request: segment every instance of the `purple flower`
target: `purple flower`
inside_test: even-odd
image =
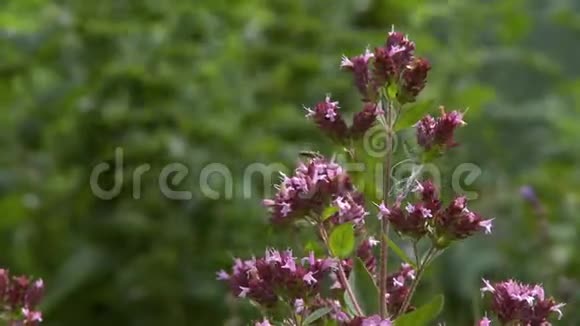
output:
[[[365,53],[351,58],[344,56],[342,57],[341,68],[352,71],[355,85],[363,97],[363,100],[367,100],[371,101],[375,99],[377,95],[377,90],[371,79],[369,66],[369,62],[375,55],[366,49]]]
[[[400,204],[396,203],[393,207],[386,208],[384,204],[380,204],[384,207],[380,210],[379,214],[381,218],[386,218],[397,232],[415,238],[419,238],[426,234],[428,222],[432,214],[431,210],[425,207],[423,203],[409,204],[406,206],[405,210],[401,209]]]
[[[491,324],[491,319],[490,321],[487,317],[483,317],[478,323],[477,326],[490,326]]]
[[[292,222],[309,214],[316,213],[321,214],[327,206],[333,204],[338,206],[340,210],[329,219],[333,224],[340,224],[348,222],[353,222],[358,225],[364,224],[364,217],[368,214],[364,208],[362,195],[355,191],[354,187],[345,171],[337,164],[321,158],[315,158],[298,166],[291,177],[283,175],[283,179],[274,198],[262,201],[264,205],[269,208],[271,215],[271,222],[279,224]]]
[[[438,211],[441,207],[441,203],[438,192],[434,184],[429,180],[421,182],[417,182],[414,192],[420,193],[420,198],[425,208],[429,209],[432,214]]]
[[[362,241],[358,247],[356,253],[358,258],[362,260],[367,268],[372,275],[376,269],[376,258],[373,252],[372,247],[376,246],[379,242],[372,237],[370,237]]]
[[[302,299],[299,298],[294,301],[294,306],[295,312],[296,314],[300,314],[304,311],[305,307],[305,304],[303,299]]]
[[[348,134],[348,128],[339,111],[340,108],[337,101],[332,101],[329,95],[327,95],[324,101],[315,105],[313,109],[305,108],[307,112],[306,117],[313,119],[321,131],[336,141],[341,142],[345,140]]]
[[[221,270],[216,273],[216,279],[219,280],[228,280],[229,278],[229,274],[223,270]]]
[[[30,284],[25,294],[25,302],[27,307],[36,307],[40,302],[44,294],[44,283],[42,279],[38,279]]]
[[[414,102],[419,93],[422,91],[425,86],[428,72],[431,68],[431,66],[428,60],[421,58],[415,58],[406,68],[403,72],[401,78],[401,84],[400,89],[397,95],[399,102],[403,103]]]
[[[415,278],[415,270],[408,264],[403,263],[398,271],[389,275],[387,279],[387,296],[388,294],[387,302],[389,311],[398,311],[401,307],[404,301],[410,290],[410,286],[412,282]],[[410,310],[414,308],[410,306],[408,309]]]
[[[537,196],[532,186],[522,186],[520,189],[520,193],[523,198],[529,202],[534,204],[538,202],[539,201]]]
[[[419,195],[419,202],[408,202],[403,210],[400,201],[395,203],[393,207],[387,207],[383,204],[379,205],[379,218],[387,218],[395,230],[401,234],[417,239],[429,234],[436,239],[443,238],[448,241],[443,241],[440,245],[447,245],[449,240],[463,239],[479,231],[483,231],[487,234],[491,233],[493,219],[484,219],[478,214],[467,209],[467,201],[465,197],[457,197],[451,202],[447,208],[441,209],[442,206],[437,189],[431,181],[427,180],[416,184],[413,191]]]
[[[393,325],[390,319],[383,319],[378,315],[372,315],[374,316],[364,317],[356,317],[354,318],[349,322],[344,325],[348,326],[389,326]]]
[[[377,116],[384,114],[384,112],[378,105],[374,103],[366,102],[364,105],[362,110],[356,113],[353,119],[353,123],[350,129],[350,134],[352,138],[357,139],[361,138],[372,126],[377,120]]]
[[[457,146],[457,144],[454,139],[454,133],[457,128],[465,124],[463,120],[463,113],[458,111],[454,111],[447,113],[442,106],[441,109],[441,116],[437,118],[428,115],[423,118],[416,124],[417,138],[417,143],[426,150],[436,148],[442,151],[449,148]]]
[[[558,320],[562,315],[561,308],[565,305],[562,303],[556,303],[554,299],[545,297],[544,290],[540,285],[533,285],[525,284],[512,280],[505,281],[492,284],[492,283],[484,279],[484,286],[481,290],[483,295],[488,292],[492,294],[492,310],[498,317],[502,323],[520,322],[524,325],[539,326],[550,325],[548,318],[555,312],[558,316]]]
[[[19,316],[20,320],[13,320],[14,325],[38,325],[42,320],[42,316],[41,312],[35,309],[42,299],[44,292],[44,283],[41,279],[33,280],[26,276],[10,276],[9,271],[5,269],[0,269],[0,315],[6,314],[14,316]]]
[[[334,299],[322,298],[317,298],[313,306],[313,310],[326,307],[331,309],[328,315],[331,320],[337,321],[339,325],[344,325],[350,321],[350,317],[342,308],[340,301]]]
[[[317,279],[313,277],[314,272],[308,272],[302,277],[303,281],[309,285],[313,285],[313,284],[317,283]]]
[[[383,87],[384,85],[399,81],[402,73],[412,61],[414,56],[415,45],[403,33],[393,31],[388,34],[387,41],[384,47],[376,48],[374,54],[374,81],[378,87]]]
[[[334,224],[341,224],[349,222],[353,222],[357,227],[365,223],[364,219],[368,214],[364,207],[364,202],[362,196],[357,194],[355,199],[351,193],[347,193],[343,196],[337,196],[333,203],[338,208],[338,212],[333,215],[329,220]]]
[[[38,311],[32,310],[26,307],[22,308],[22,313],[24,317],[24,325],[28,326],[32,326],[37,325],[41,322],[42,322],[42,313]]]
[[[265,317],[262,322],[257,322],[256,321],[255,326],[272,326],[272,325]]]
[[[442,210],[437,213],[434,219],[436,228],[439,235],[444,235],[452,239],[463,239],[479,231],[483,231],[487,234],[491,233],[493,219],[484,219],[478,214],[469,210],[467,207],[467,201],[465,197],[459,196],[454,199],[445,210]]]
[[[308,257],[300,259],[293,257],[291,250],[279,251],[272,249],[268,249],[263,257],[243,261],[239,259],[235,260],[234,265],[230,274],[223,272],[221,279],[228,284],[234,296],[250,299],[265,307],[271,307],[277,304],[281,299],[292,302],[298,299],[303,300],[316,297],[319,293],[319,282],[327,275],[334,273],[334,262],[329,259],[318,259],[312,254]]]

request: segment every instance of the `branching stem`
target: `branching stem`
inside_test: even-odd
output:
[[[428,251],[425,257],[422,262],[418,261],[417,272],[415,278],[411,284],[410,290],[397,314],[397,316],[401,315],[407,310],[412,298],[421,279],[425,271],[429,265],[435,257],[437,253],[437,248],[431,247]],[[415,244],[414,249],[416,257],[418,257],[417,247]],[[416,259],[419,260],[419,258]]]
[[[346,274],[340,260],[339,260],[337,265],[338,275],[340,281],[344,287],[346,292],[350,299],[353,304],[355,311],[359,316],[363,316],[363,312],[351,287],[346,276]],[[329,245],[328,239],[328,235],[326,231],[322,225],[321,225],[319,229],[320,234],[324,244],[328,251],[329,255],[333,256]]]

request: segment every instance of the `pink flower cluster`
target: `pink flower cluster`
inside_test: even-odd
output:
[[[316,124],[320,130],[332,139],[339,142],[347,138],[349,132],[346,124],[339,110],[340,109],[338,101],[332,101],[329,95],[327,95],[324,101],[317,103],[312,109],[305,107],[307,112],[306,117],[311,118]]]
[[[9,325],[16,325],[31,326],[38,325],[42,320],[42,316],[41,312],[35,309],[40,302],[44,292],[44,285],[42,279],[33,280],[25,276],[10,276],[8,270],[0,269],[0,313],[8,317]]]
[[[339,101],[332,101],[328,95],[325,100],[316,104],[313,108],[305,108],[307,112],[306,116],[314,121],[320,130],[336,142],[340,143],[344,143],[349,139],[358,139],[362,137],[366,131],[372,127],[378,116],[384,114],[384,111],[377,105],[373,103],[364,103],[363,109],[355,114],[352,125],[348,127],[339,110]]]
[[[374,239],[373,237],[369,237],[368,239],[364,239],[359,245],[356,252],[358,258],[360,258],[369,272],[372,274],[376,271],[376,258],[373,252],[372,248],[378,245],[379,241]]]
[[[447,113],[443,107],[441,107],[441,117],[434,118],[429,114],[416,123],[417,139],[418,144],[426,150],[430,150],[434,148],[442,151],[458,145],[457,144],[454,139],[454,131],[460,126],[465,125],[463,118],[463,113],[458,111],[454,111]]]
[[[410,264],[403,263],[398,271],[389,275],[387,281],[387,293],[388,297],[387,299],[388,311],[396,312],[400,310],[403,303],[410,291],[411,282],[416,278],[415,271]],[[409,307],[407,311],[414,309],[413,307]]]
[[[449,239],[463,239],[479,231],[483,231],[487,234],[491,234],[493,219],[484,219],[479,214],[469,210],[467,207],[467,199],[463,196],[459,196],[454,199],[445,210],[437,212],[434,219],[437,234],[441,236],[448,236]]]
[[[226,281],[229,285],[233,294],[238,297],[251,299],[265,307],[273,307],[281,298],[292,302],[297,299],[305,300],[314,298],[318,293],[320,282],[326,275],[333,273],[336,262],[331,259],[317,259],[311,252],[310,256],[299,260],[293,255],[291,250],[281,251],[273,249],[267,249],[264,257],[244,261],[236,259],[231,274],[224,271],[218,272],[218,279]]]
[[[272,223],[279,223],[291,222],[306,215],[319,216],[329,204],[337,205],[337,211],[330,219],[333,223],[338,224],[353,222],[358,225],[364,224],[364,217],[368,214],[364,209],[362,196],[355,191],[354,187],[345,171],[337,164],[322,158],[315,158],[305,163],[301,162],[294,172],[293,176],[289,177],[282,175],[283,179],[274,198],[264,200],[263,204],[270,209]]]
[[[425,86],[427,75],[431,67],[428,61],[423,58],[418,58],[414,56],[415,44],[406,37],[403,33],[393,31],[388,34],[385,45],[377,48],[372,53],[367,49],[363,54],[350,58],[344,56],[340,67],[349,70],[353,73],[354,83],[365,101],[376,102],[378,98],[380,89],[386,86],[394,85],[397,86],[397,100],[401,103],[413,102],[419,93]]]
[[[447,204],[443,204],[436,186],[429,180],[417,183],[411,199],[405,194],[391,201],[388,189],[385,203],[378,205],[381,224],[380,237],[388,236],[388,226],[415,242],[423,238],[431,239],[431,246],[415,270],[410,264],[402,264],[398,271],[388,274],[386,268],[388,245],[386,239],[381,244],[381,259],[378,264],[373,247],[380,243],[369,235],[365,221],[367,214],[363,195],[357,190],[346,172],[334,161],[317,156],[305,162],[301,162],[291,176],[283,175],[274,197],[262,202],[269,209],[271,223],[283,225],[305,220],[315,228],[325,249],[331,255],[344,249],[338,258],[316,258],[312,253],[307,257],[298,260],[290,250],[282,251],[267,249],[264,257],[247,260],[236,259],[231,272],[218,271],[218,279],[225,281],[235,296],[252,300],[270,315],[276,316],[281,304],[292,318],[286,316],[282,323],[294,325],[309,317],[316,317],[338,326],[391,326],[400,316],[414,310],[410,304],[424,271],[436,256],[453,241],[464,239],[478,232],[491,233],[493,219],[487,219],[467,208],[467,197],[457,196]],[[415,44],[402,33],[392,31],[383,46],[354,57],[342,57],[341,67],[352,73],[355,86],[362,96],[363,109],[356,113],[350,126],[345,121],[341,113],[339,103],[328,96],[311,108],[306,108],[308,117],[314,121],[320,130],[340,145],[351,155],[356,151],[359,141],[388,108],[389,112],[382,121],[388,131],[384,142],[389,143],[391,130],[397,130],[395,114],[404,113],[402,105],[414,101],[425,86],[427,76],[431,66],[426,59],[415,57]],[[545,297],[543,287],[536,285],[527,285],[511,281],[492,284],[486,281],[482,291],[492,293],[492,309],[502,324],[533,326],[549,326],[548,317],[554,314],[561,315],[562,304]],[[458,144],[454,138],[456,129],[465,124],[463,118],[464,112],[454,111],[448,112],[442,107],[439,117],[427,115],[415,124],[417,143],[424,149],[421,161],[426,162]],[[351,279],[368,281],[372,278],[379,287],[380,315],[375,315],[376,311],[367,311],[359,303],[359,294],[354,291]],[[360,259],[370,274],[359,279],[356,270],[364,270],[355,259]],[[398,159],[387,152],[385,171],[392,171],[391,158]],[[254,326],[270,326],[275,323],[266,318],[256,322]],[[478,321],[478,326],[489,326],[491,321],[487,316]],[[358,153],[348,157],[359,163]],[[415,256],[420,256],[415,245]],[[377,265],[382,268],[377,274]],[[340,224],[348,227],[336,228]]]
[[[542,286],[525,284],[512,280],[492,284],[488,280],[483,280],[484,286],[481,290],[483,295],[488,292],[492,294],[492,310],[503,324],[512,323],[521,323],[522,325],[537,326],[546,326],[551,325],[547,319],[554,313],[561,319],[562,314],[561,308],[565,305],[562,303],[557,303],[552,297],[546,297]]]
[[[435,240],[444,237],[448,240],[463,239],[479,231],[490,233],[492,225],[492,219],[484,219],[478,214],[469,210],[467,206],[466,198],[462,196],[457,197],[443,210],[437,190],[431,181],[425,181],[416,184],[415,192],[419,193],[420,201],[412,203],[410,202],[402,209],[400,200],[392,207],[386,207],[384,203],[379,206],[379,218],[386,218],[398,233],[417,239],[427,235],[431,236]]]
[[[341,68],[351,71],[353,74],[355,86],[363,97],[364,100],[374,100],[377,96],[377,83],[374,82],[371,76],[371,69],[370,65],[371,61],[374,57],[374,54],[367,49],[363,54],[350,58],[343,56],[341,64]]]

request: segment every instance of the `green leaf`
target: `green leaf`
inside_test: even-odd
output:
[[[324,307],[326,308],[321,308],[313,312],[303,320],[303,325],[309,325],[321,318],[330,312],[332,309],[328,307]]]
[[[349,277],[349,283],[361,308],[366,315],[372,315],[378,313],[379,309],[379,292],[370,273],[361,259],[357,257],[354,261],[354,265]]]
[[[383,237],[387,242],[388,245],[399,258],[405,262],[409,264],[415,269],[417,269],[416,265],[397,244],[384,234]]]
[[[425,101],[409,104],[403,107],[402,112],[397,123],[395,127],[395,131],[397,131],[411,127],[416,123],[431,109],[435,107],[435,102],[432,100]]]
[[[309,252],[313,252],[318,253],[322,250],[320,245],[319,242],[311,240],[310,240],[305,244],[304,249],[305,251]]]
[[[355,236],[353,227],[351,223],[346,223],[341,225],[334,228],[329,238],[329,246],[334,256],[341,258],[346,258],[350,256],[354,249],[355,245]]]
[[[325,208],[321,215],[321,218],[323,221],[329,218],[333,215],[338,212],[338,207],[334,206],[330,206],[326,208]]]
[[[347,292],[345,290],[343,297],[345,303],[350,316],[356,316],[361,315],[357,313],[357,312],[354,304]]]
[[[428,323],[434,320],[440,313],[443,307],[444,303],[444,299],[443,295],[436,295],[430,302],[407,314],[403,315],[396,319],[394,325],[397,326],[409,326],[428,325]]]

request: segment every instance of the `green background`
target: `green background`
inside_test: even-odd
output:
[[[438,291],[446,295],[445,313],[440,319],[450,325],[470,325],[484,313],[479,293],[482,276],[493,279],[515,277],[528,282],[541,282],[557,299],[568,302],[563,320],[556,325],[580,325],[580,233],[580,127],[580,4],[573,0],[330,1],[286,0],[205,1],[151,0],[2,0],[0,10],[0,264],[17,273],[29,273],[46,279],[45,325],[243,325],[254,312],[247,304],[236,303],[215,279],[215,271],[230,266],[232,257],[259,254],[266,245],[289,246],[290,237],[270,228],[260,202],[264,189],[261,178],[254,180],[251,198],[243,198],[243,171],[250,163],[280,163],[292,168],[301,149],[315,149],[327,154],[333,149],[310,122],[305,121],[302,104],[310,105],[332,92],[347,116],[360,109],[350,76],[338,69],[341,54],[356,55],[368,45],[380,45],[393,24],[410,36],[433,65],[428,85],[416,105],[435,113],[439,104],[458,109],[470,108],[465,119],[470,123],[457,134],[462,145],[440,163],[445,171],[467,162],[480,166],[483,175],[467,187],[480,195],[472,204],[486,216],[497,217],[493,236],[480,236],[452,247],[438,261],[420,290],[418,301]],[[96,164],[115,161],[115,147],[123,150],[123,190],[111,200],[98,199],[92,192],[88,180]],[[231,171],[234,181],[232,198],[209,199],[200,189],[200,172],[210,163],[221,163]],[[193,191],[192,200],[168,200],[159,189],[158,178],[164,166],[179,161],[189,168],[187,179],[173,188]],[[522,185],[533,185],[546,211],[538,215],[518,192]],[[152,169],[143,175],[141,199],[133,199],[133,171],[144,163]],[[214,190],[228,186],[218,176],[209,181]],[[111,172],[100,179],[103,189],[114,184]]]

